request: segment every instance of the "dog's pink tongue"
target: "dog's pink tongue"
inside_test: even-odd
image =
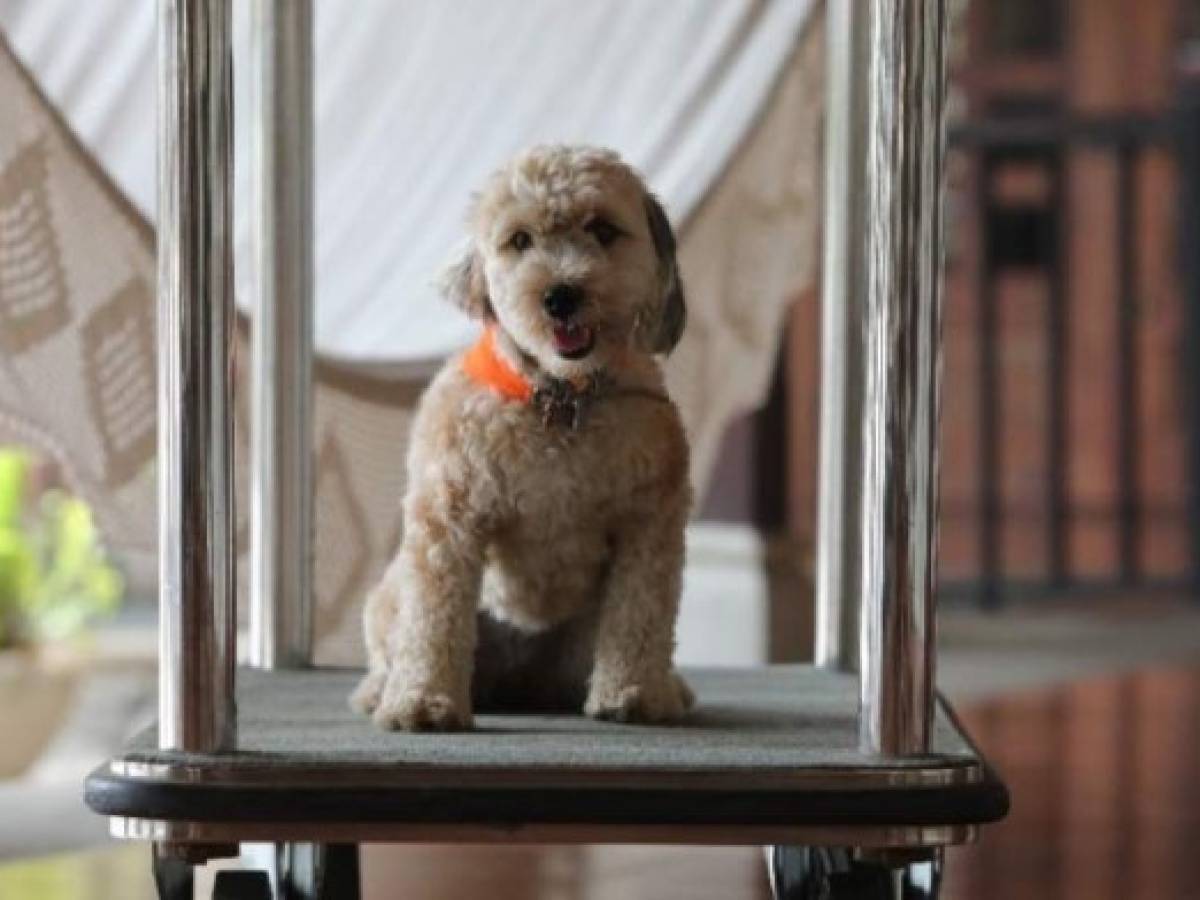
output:
[[[564,324],[554,326],[554,338],[557,349],[561,352],[570,353],[583,349],[589,342],[591,337],[590,328],[575,324]]]

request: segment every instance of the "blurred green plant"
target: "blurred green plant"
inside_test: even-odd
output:
[[[32,505],[26,496],[31,487],[31,456],[18,448],[0,447],[0,647],[57,641],[76,635],[96,620],[111,615],[120,607],[125,581],[105,556],[88,505],[59,489],[46,490]]]

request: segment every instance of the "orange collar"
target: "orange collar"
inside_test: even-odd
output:
[[[461,364],[463,371],[476,383],[489,387],[507,399],[527,403],[534,397],[534,386],[519,372],[512,367],[496,350],[496,337],[494,327],[487,327],[477,342],[463,355]]]

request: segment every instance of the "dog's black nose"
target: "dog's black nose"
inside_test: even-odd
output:
[[[552,286],[546,291],[543,300],[545,310],[551,317],[561,320],[568,319],[578,308],[583,298],[583,290],[575,285],[561,283]]]

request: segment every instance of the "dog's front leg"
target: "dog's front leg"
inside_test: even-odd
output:
[[[682,578],[686,501],[669,498],[665,504],[621,528],[597,627],[593,668],[585,710],[589,716],[620,721],[667,721],[680,718],[692,704],[692,693],[673,667],[675,628]]]
[[[390,571],[399,582],[395,587],[396,609],[387,637],[389,664],[387,679],[373,717],[378,726],[389,729],[420,730],[456,730],[472,726],[470,693],[476,632],[476,616],[482,565],[483,543],[475,528],[442,512],[446,506],[417,496],[408,506],[404,538],[397,563]]]

